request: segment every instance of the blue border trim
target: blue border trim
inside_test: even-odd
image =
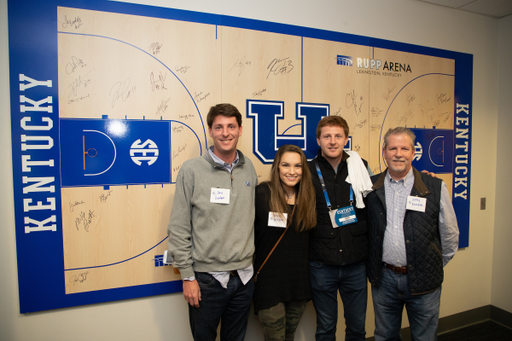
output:
[[[13,175],[20,305],[20,312],[24,313],[176,292],[181,290],[181,281],[177,281],[75,294],[65,295],[62,244],[61,206],[58,144],[59,140],[57,46],[57,6],[61,6],[176,20],[256,30],[374,47],[453,59],[456,61],[456,103],[467,103],[472,113],[472,98],[473,56],[468,54],[343,33],[263,21],[166,8],[100,0],[39,1],[31,0],[8,0],[10,76],[11,122],[13,157]],[[57,233],[25,233],[25,213],[23,209],[23,199],[27,199],[24,189],[23,176],[54,178],[49,184],[54,186],[54,191],[45,193],[31,193],[32,205],[39,201],[49,205],[48,199],[53,200],[57,209],[51,212],[55,219]],[[44,115],[53,121],[53,128],[47,132],[27,132],[20,127],[20,119],[26,115],[21,113],[20,95],[23,94],[36,102],[51,96],[52,112]],[[22,155],[20,139],[23,134],[34,136],[46,136],[52,138],[55,146],[49,150],[33,152],[34,160],[54,160],[55,167],[35,167],[29,175],[22,171],[21,159]],[[467,199],[454,198],[454,205],[457,211],[461,233],[460,247],[469,246],[469,193],[470,171],[467,175],[468,192]],[[23,93],[19,90],[20,73],[40,81],[52,80],[52,88],[37,86]],[[32,211],[30,217],[42,222],[49,217],[48,211]],[[469,125],[469,150],[467,154],[469,168],[471,163],[471,125]],[[33,124],[37,124],[37,117],[33,116]]]

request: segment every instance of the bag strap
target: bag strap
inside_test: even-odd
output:
[[[284,236],[291,224],[296,205],[295,204],[290,217],[290,218],[287,222],[287,226],[285,230],[275,244],[258,270],[253,279],[254,282],[257,282],[257,278],[263,267],[281,240]]]

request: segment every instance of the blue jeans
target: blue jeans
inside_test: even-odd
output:
[[[411,295],[408,278],[407,274],[398,274],[389,269],[383,268],[379,287],[372,286],[372,294],[375,316],[375,323],[376,327],[374,336],[376,341],[385,340],[401,340],[400,330],[401,326],[403,308],[405,304],[410,325],[412,340],[419,341],[428,341],[437,340],[437,330],[439,315],[441,288],[429,293],[421,295]]]
[[[339,290],[343,305],[346,324],[345,337],[345,341],[358,340],[365,340],[365,325],[367,301],[367,283],[365,261],[354,264],[339,266],[329,265],[318,262],[310,262],[310,267],[313,301],[317,316],[317,328],[315,336],[317,341],[336,340],[336,326],[338,318],[338,303],[337,294]]]
[[[217,334],[217,329],[220,321],[221,325],[220,335],[222,341],[241,341],[244,339],[247,327],[248,319],[254,288],[254,283],[251,279],[245,286],[237,275],[231,275],[226,290],[211,274],[195,272],[195,277],[200,287],[201,295],[200,307],[196,308],[189,305],[189,317],[192,334],[195,341],[215,341]]]

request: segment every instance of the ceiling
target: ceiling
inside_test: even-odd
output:
[[[421,1],[431,3],[442,6],[452,8],[483,15],[495,18],[502,18],[507,16],[512,15],[512,0],[418,0]]]

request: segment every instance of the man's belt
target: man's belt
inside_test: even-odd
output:
[[[407,267],[399,267],[395,266],[385,263],[384,264],[387,269],[389,269],[398,274],[407,274],[408,270],[407,271]]]

